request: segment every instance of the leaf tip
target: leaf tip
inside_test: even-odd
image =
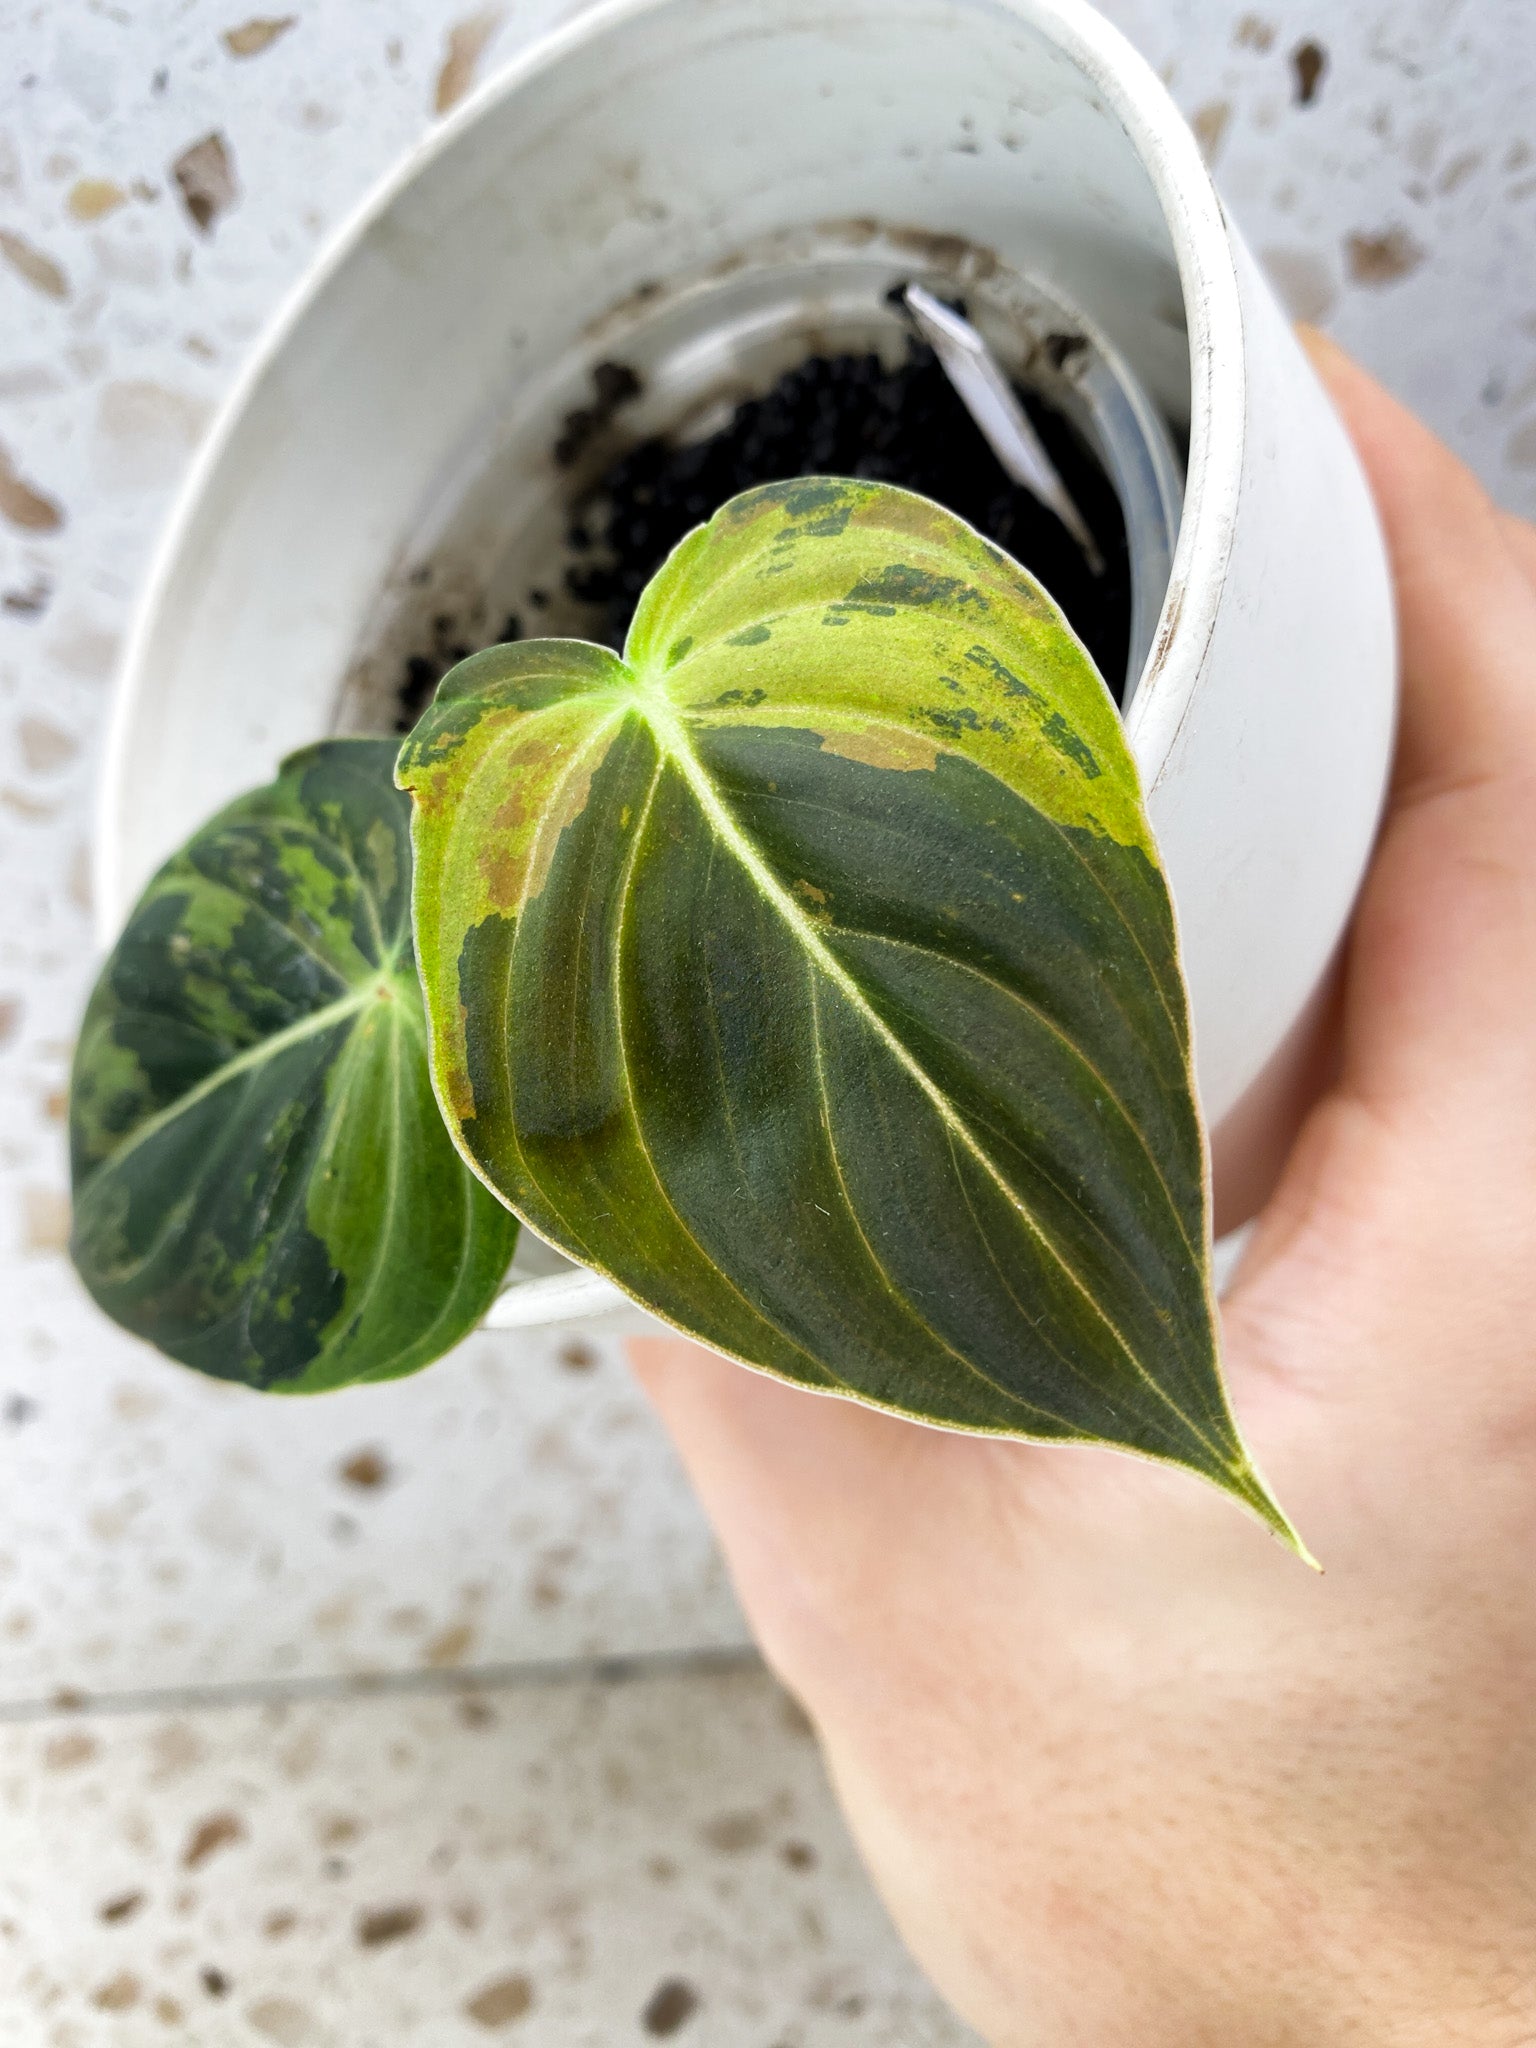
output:
[[[1231,1473],[1230,1490],[1264,1525],[1275,1538],[1305,1565],[1321,1577],[1324,1569],[1277,1501],[1250,1458]]]

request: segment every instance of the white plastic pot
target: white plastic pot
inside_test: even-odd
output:
[[[150,872],[218,805],[266,777],[288,748],[387,717],[384,686],[409,591],[434,577],[434,601],[479,603],[508,553],[534,559],[557,522],[550,429],[604,356],[642,363],[657,416],[716,377],[773,366],[788,345],[787,304],[840,331],[882,273],[956,283],[998,332],[1029,321],[1032,278],[1106,337],[1189,447],[1185,511],[1157,644],[1126,717],[1179,912],[1220,1211],[1232,1223],[1253,1209],[1288,1134],[1329,971],[1369,853],[1385,786],[1394,721],[1394,618],[1378,525],[1357,463],[1281,312],[1225,217],[1192,138],[1157,78],[1121,35],[1076,0],[616,0],[539,44],[426,140],[334,240],[268,334],[202,453],[157,560],[119,683],[101,805],[96,875],[102,939],[110,940]],[[566,1266],[505,1295],[496,1321],[534,1321],[598,1311],[620,1298],[607,1283]]]

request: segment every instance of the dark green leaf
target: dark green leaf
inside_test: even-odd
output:
[[[517,1223],[457,1157],[431,1092],[424,1018],[410,932],[408,805],[393,785],[394,741],[338,739],[292,756],[273,784],[230,805],[161,870],[141,898],[91,997],[76,1057],[71,1092],[75,1263],[92,1295],[117,1322],[199,1371],[274,1391],[305,1392],[410,1373],[444,1353],[478,1321],[494,1296],[515,1248]]]
[[[623,659],[584,643],[533,642],[490,650],[455,669],[400,758],[415,803],[417,929],[438,1084],[469,1158],[540,1233],[710,1345],[785,1378],[960,1429],[1114,1444],[1195,1468],[1289,1535],[1242,1445],[1222,1388],[1209,1270],[1205,1159],[1172,911],[1116,710],[1088,658],[1044,592],[999,551],[936,505],[882,486],[813,479],[747,493],[684,542],[642,600]]]

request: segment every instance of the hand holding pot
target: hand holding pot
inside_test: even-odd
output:
[[[1405,707],[1394,798],[1348,951],[1337,1081],[1311,1111],[1225,1310],[1227,1367],[1247,1437],[1326,1569],[1319,1580],[1205,1488],[1119,1455],[944,1435],[759,1378],[679,1340],[635,1339],[632,1352],[710,1510],[766,1655],[814,1717],[845,1810],[883,1894],[920,1961],[989,2042],[1112,2048],[1529,2041],[1536,2030],[1536,1370],[1536,841],[1536,531],[1503,517],[1446,451],[1332,347],[1313,350],[1367,464],[1389,534],[1403,631]]]

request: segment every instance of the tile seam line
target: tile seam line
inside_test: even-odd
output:
[[[705,1648],[516,1661],[444,1670],[416,1670],[341,1677],[318,1675],[144,1689],[0,1702],[0,1725],[25,1725],[52,1720],[79,1721],[95,1716],[129,1717],[162,1713],[212,1711],[255,1705],[325,1702],[356,1704],[382,1698],[412,1696],[445,1697],[460,1694],[584,1685],[615,1686],[655,1679],[766,1669],[758,1651],[749,1644]]]

